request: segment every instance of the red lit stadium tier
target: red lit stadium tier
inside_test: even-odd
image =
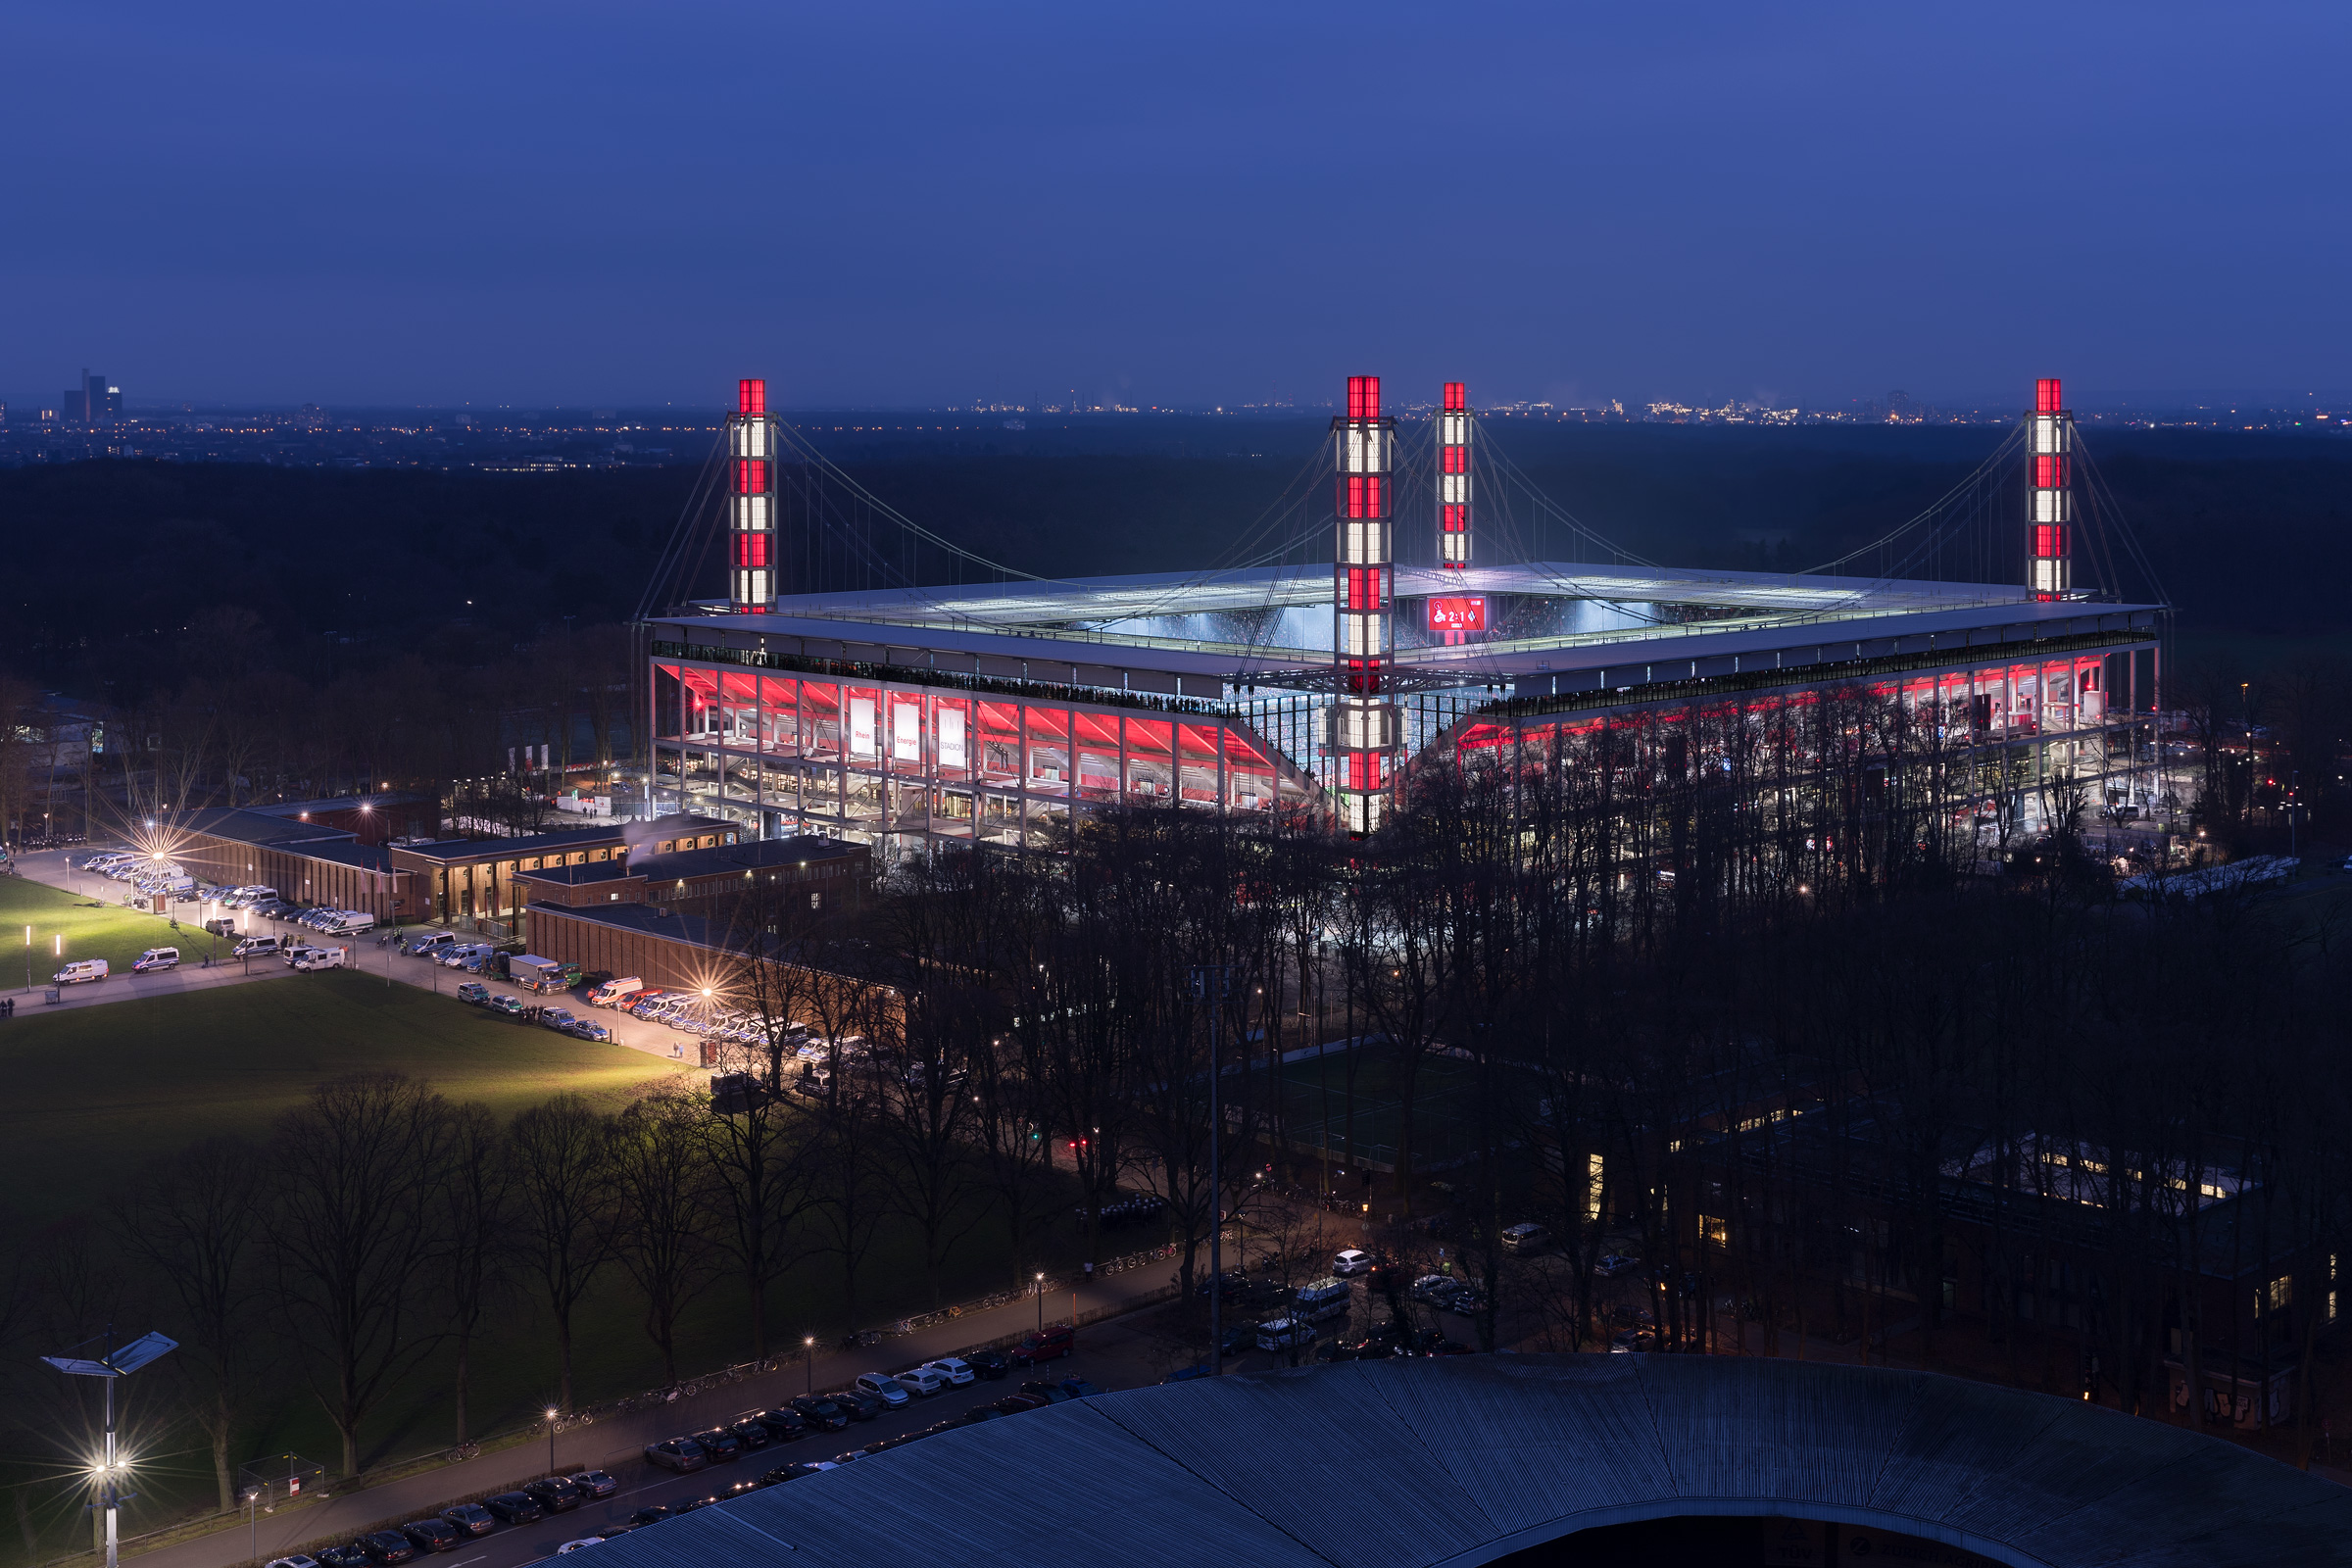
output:
[[[2058,600],[2072,592],[2071,564],[2073,419],[2063,407],[2059,378],[2043,378],[2036,382],[2036,409],[2029,416],[2031,498],[2027,586],[2037,600]]]
[[[1379,377],[1348,377],[1347,416],[1335,420],[1337,540],[1335,554],[1335,693],[1329,719],[1335,804],[1343,826],[1350,833],[1367,833],[1378,825],[1387,797],[1397,728],[1388,673],[1394,651],[1392,504],[1394,421],[1381,416]]]
[[[727,419],[730,456],[730,601],[736,613],[757,613],[773,606],[776,588],[774,429],[765,410],[765,380],[745,378],[739,382],[738,410]]]

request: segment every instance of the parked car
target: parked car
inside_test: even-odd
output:
[[[961,1358],[979,1380],[1002,1381],[1010,1370],[1010,1362],[1003,1353],[993,1350],[972,1351]]]
[[[437,1518],[424,1518],[400,1526],[401,1532],[419,1548],[428,1552],[444,1552],[456,1549],[466,1538],[448,1520]]]
[[[491,997],[486,987],[478,982],[466,982],[459,985],[455,993],[459,1000],[472,1004],[481,1005],[487,1004]]]
[[[725,1429],[739,1441],[741,1451],[748,1452],[765,1447],[772,1440],[772,1436],[763,1422],[754,1416],[739,1418]]]
[[[927,1371],[935,1374],[951,1387],[967,1386],[975,1381],[976,1374],[966,1362],[957,1357],[950,1356],[924,1363],[918,1370]]]
[[[538,1021],[543,1027],[561,1031],[565,1030],[574,1022],[575,1015],[566,1008],[560,1006],[545,1006],[540,1010]]]
[[[242,958],[276,955],[280,949],[280,939],[274,935],[248,937],[236,944],[232,950],[232,956]]]
[[[790,1402],[791,1408],[800,1413],[813,1430],[838,1431],[847,1428],[852,1417],[828,1396],[806,1396],[793,1398]]]
[[[69,963],[52,976],[53,983],[62,986],[102,981],[108,977],[110,972],[108,959],[79,959]]]
[[[591,1535],[563,1543],[556,1549],[556,1555],[568,1554],[602,1543],[606,1538],[600,1535]]]
[[[729,1462],[739,1457],[744,1450],[744,1445],[734,1434],[723,1428],[713,1428],[693,1434],[692,1441],[701,1446],[710,1463]]]
[[[783,1464],[763,1473],[759,1479],[760,1485],[765,1486],[781,1485],[792,1480],[803,1478],[835,1467],[827,1461]]]
[[[563,1476],[550,1476],[526,1484],[520,1489],[538,1502],[547,1514],[553,1514],[569,1511],[578,1507],[584,1502],[585,1497],[581,1491]]]
[[[994,1407],[1007,1415],[1020,1413],[1044,1407],[1048,1401],[1032,1396],[1015,1393],[993,1401]]]
[[[223,937],[236,935],[236,921],[223,915],[206,919],[202,928],[210,935]]]
[[[1013,1365],[1023,1367],[1033,1366],[1044,1361],[1065,1357],[1074,1353],[1075,1332],[1069,1327],[1054,1327],[1024,1335],[1009,1356]]]
[[[1430,1274],[1414,1280],[1409,1292],[1411,1298],[1425,1303],[1444,1305],[1460,1290],[1459,1282],[1447,1275]]]
[[[321,949],[308,949],[296,956],[291,966],[300,971],[312,971],[349,966],[351,950],[343,947]]]
[[[682,1473],[704,1469],[710,1462],[710,1457],[693,1438],[680,1437],[646,1446],[642,1453],[649,1463]]]
[[[1363,1250],[1350,1249],[1337,1252],[1332,1267],[1332,1275],[1344,1278],[1373,1272],[1376,1265],[1371,1254]]]
[[[1300,1286],[1292,1299],[1293,1315],[1311,1322],[1318,1322],[1345,1315],[1350,1308],[1352,1292],[1347,1282],[1335,1275]]]
[[[528,1009],[527,1005],[518,999],[503,994],[490,997],[485,1004],[492,1010],[512,1016],[523,1015]]]
[[[757,1419],[766,1427],[773,1441],[782,1442],[796,1441],[807,1433],[808,1426],[807,1418],[799,1412],[787,1407],[779,1407],[756,1413],[751,1419]]]
[[[575,1018],[565,1027],[565,1032],[576,1038],[594,1042],[611,1042],[613,1037],[611,1029],[602,1023],[586,1018]]]
[[[856,1421],[869,1421],[877,1418],[889,1408],[880,1398],[854,1391],[845,1391],[829,1395],[830,1398]]]
[[[571,1475],[567,1478],[588,1499],[601,1500],[614,1495],[618,1489],[616,1479],[601,1469],[589,1469]]]
[[[1634,1327],[1621,1330],[1612,1336],[1610,1348],[1611,1353],[1642,1353],[1658,1349],[1659,1338],[1655,1329],[1647,1327]]]
[[[674,1516],[672,1509],[665,1505],[657,1504],[639,1508],[632,1513],[630,1521],[631,1525],[640,1528],[659,1523]]]
[[[927,1366],[917,1366],[893,1374],[893,1380],[910,1394],[927,1398],[944,1392],[951,1385],[946,1377]]]
[[[417,1545],[399,1530],[385,1529],[364,1535],[355,1543],[366,1554],[370,1563],[391,1565],[409,1562],[416,1555]]]
[[[1039,1381],[1031,1381],[1020,1384],[1018,1394],[1038,1400],[1042,1404],[1055,1404],[1071,1400],[1074,1396],[1058,1383]]]
[[[1530,1255],[1543,1251],[1547,1248],[1549,1240],[1548,1232],[1543,1226],[1532,1223],[1521,1223],[1507,1227],[1500,1232],[1499,1239],[1503,1250],[1515,1254]]]
[[[470,1537],[477,1537],[488,1533],[494,1528],[496,1521],[493,1515],[478,1503],[462,1503],[441,1510],[440,1517]]]
[[[1638,1271],[1641,1265],[1640,1258],[1621,1254],[1609,1254],[1600,1258],[1594,1266],[1596,1274],[1605,1278],[1613,1278]]]
[[[1005,1412],[999,1410],[991,1403],[978,1403],[968,1407],[953,1419],[956,1425],[975,1425],[987,1421],[1004,1418]]]
[[[1276,1350],[1310,1345],[1316,1337],[1311,1325],[1290,1317],[1280,1317],[1257,1324],[1254,1343],[1259,1349]]]
[[[887,1405],[894,1407],[902,1406],[909,1402],[909,1391],[893,1375],[877,1372],[859,1374],[854,1384],[858,1391],[881,1399]]]
[[[538,1501],[522,1491],[514,1491],[493,1495],[483,1499],[483,1506],[501,1521],[510,1525],[538,1523],[545,1517],[544,1510]]]
[[[174,947],[163,947],[146,950],[138,960],[134,961],[132,968],[134,973],[156,972],[177,967],[180,961],[180,952]]]
[[[1063,1379],[1061,1387],[1075,1398],[1085,1398],[1099,1395],[1102,1391],[1088,1380],[1076,1376]]]
[[[318,1568],[317,1561],[310,1556],[300,1553],[297,1553],[271,1560],[267,1564],[267,1568]]]
[[[412,940],[405,949],[411,956],[435,956],[439,951],[457,945],[457,937],[454,932],[443,931],[426,934]]]
[[[326,1547],[318,1552],[317,1559],[322,1568],[367,1568],[370,1560],[364,1548],[355,1543]]]

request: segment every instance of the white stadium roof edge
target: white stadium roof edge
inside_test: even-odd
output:
[[[1395,662],[1400,676],[1425,686],[1494,684],[1530,696],[1630,680],[1645,682],[2093,632],[2151,637],[2161,607],[2075,598],[2039,603],[2024,588],[1987,584],[1735,571],[1686,571],[1541,563],[1447,573],[1433,567],[1396,566],[1397,601],[1453,593],[1704,609],[1707,616],[1520,638],[1400,648]],[[1334,657],[1329,649],[1157,634],[1144,624],[1190,616],[1329,611],[1332,567],[1314,565],[786,596],[766,611],[740,614],[715,604],[651,619],[686,642],[920,668],[1216,698],[1229,683],[1281,684],[1285,675],[1327,670]]]
[[[2021,1568],[2199,1568],[2352,1564],[2352,1491],[2220,1440],[2083,1403],[1931,1374],[1758,1358],[1503,1354],[1341,1365],[1207,1380],[1098,1396],[952,1432],[662,1523],[593,1547],[581,1568],[939,1568],[943,1563],[1033,1568],[1197,1568],[1203,1558],[1286,1568],[1377,1562],[1385,1568],[1469,1568],[1589,1528],[1682,1516],[1779,1516],[1876,1527],[1941,1542]]]

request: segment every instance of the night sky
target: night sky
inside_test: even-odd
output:
[[[1828,402],[1902,387],[1921,399],[2018,398],[2039,373],[2090,394],[2183,388],[2340,388],[2349,383],[2352,8],[2332,5],[2081,6],[513,5],[13,5],[0,15],[0,121],[9,154],[0,247],[0,395],[53,399],[84,365],[114,376],[133,402],[714,405],[739,374],[766,374],[782,406],[1110,400],[1146,405],[1329,401],[1348,372],[1380,372],[1408,389],[1467,378],[1476,402],[1727,397]]]

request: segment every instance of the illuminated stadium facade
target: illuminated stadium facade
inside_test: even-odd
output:
[[[652,806],[732,819],[761,838],[819,832],[906,855],[952,844],[1048,848],[1084,812],[1141,804],[1243,814],[1310,808],[1348,832],[1374,829],[1418,769],[1522,762],[1605,734],[1628,756],[1682,770],[1731,764],[1742,734],[1834,697],[1864,697],[1936,738],[1958,810],[2004,833],[2034,828],[2061,777],[2097,810],[2147,813],[2162,800],[2157,742],[2160,607],[2099,601],[2071,587],[2070,420],[2051,382],[2038,389],[2025,515],[2027,578],[2017,585],[1558,564],[1472,564],[1470,465],[1476,424],[1450,385],[1436,427],[1435,565],[1396,564],[1391,454],[1397,441],[1371,378],[1357,378],[1335,431],[1332,564],[771,597],[765,587],[772,474],[740,454],[772,451],[760,382],[749,382],[731,432],[732,598],[651,618]]]

